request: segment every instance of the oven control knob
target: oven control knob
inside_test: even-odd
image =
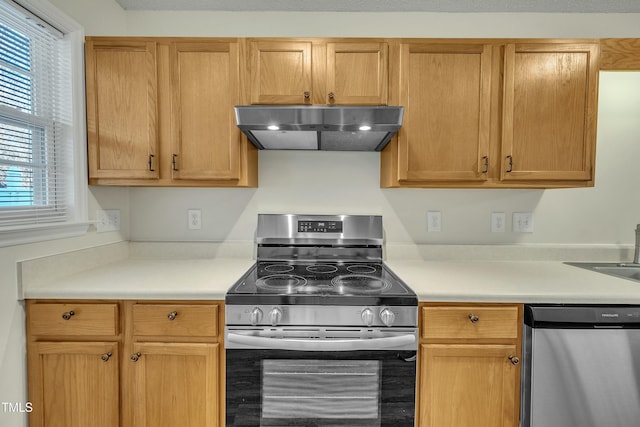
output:
[[[255,326],[262,320],[263,314],[262,310],[258,307],[254,307],[250,314],[250,321],[253,326]]]
[[[368,308],[366,308],[362,310],[361,314],[361,318],[363,322],[366,326],[370,326],[373,324],[374,318],[374,314],[372,310]]]
[[[283,314],[283,313],[281,309],[277,307],[275,307],[271,310],[270,315],[271,326],[275,326],[281,321]]]
[[[388,327],[392,326],[395,320],[395,314],[388,308],[383,308],[380,313],[380,317],[383,323]]]

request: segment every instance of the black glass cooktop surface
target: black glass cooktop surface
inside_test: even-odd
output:
[[[276,262],[260,261],[227,291],[226,303],[245,304],[334,304],[340,305],[364,304],[417,305],[417,299],[414,292],[396,276],[383,263],[355,262]]]

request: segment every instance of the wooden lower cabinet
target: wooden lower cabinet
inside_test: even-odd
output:
[[[224,303],[220,301],[77,301],[27,300],[27,345],[29,400],[34,405],[29,419],[31,427],[175,427],[215,427],[224,425],[224,355],[223,351]]]
[[[417,395],[417,425],[423,427],[517,427],[519,418],[519,399],[522,309],[520,305],[510,304],[498,305],[437,305],[421,304],[420,313],[421,334],[420,338]]]
[[[213,427],[219,426],[219,382],[218,373],[220,345],[207,343],[143,343],[134,345],[134,354],[137,358],[132,369],[133,374],[130,378],[133,404],[133,426],[140,427],[175,426]]]
[[[117,342],[36,342],[29,347],[29,400],[33,406],[30,421],[31,427],[84,427],[88,426],[103,427],[119,427],[119,365],[118,361],[119,347]]]

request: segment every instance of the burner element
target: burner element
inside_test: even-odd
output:
[[[351,265],[347,266],[347,271],[356,275],[361,275],[372,274],[376,272],[376,267],[371,265],[361,264],[357,264],[355,265]]]
[[[346,275],[334,277],[330,282],[344,294],[353,294],[380,293],[387,289],[391,286],[388,282],[378,277],[360,274],[354,274],[350,275]]]
[[[295,267],[289,264],[270,264],[272,265],[267,265],[264,269],[269,272],[276,273],[286,273],[292,271]]]
[[[314,264],[316,265],[311,265],[307,267],[306,268],[307,271],[311,273],[322,274],[328,274],[336,272],[339,269],[336,266],[327,264]]]
[[[293,293],[296,289],[306,285],[307,281],[305,278],[297,275],[283,274],[275,274],[273,275],[267,276],[257,279],[256,283],[256,287],[268,290],[273,290],[286,293]]]

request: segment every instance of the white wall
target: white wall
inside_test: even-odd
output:
[[[93,230],[83,237],[56,240],[39,243],[0,248],[0,402],[25,404],[27,397],[26,370],[26,351],[25,316],[23,303],[17,301],[17,272],[16,263],[23,260],[120,241],[128,239],[129,217],[129,192],[127,188],[117,189],[94,188],[89,193],[89,219],[95,219],[95,209],[116,208],[121,209],[122,217],[122,228],[120,232],[98,234]],[[111,0],[105,1],[74,2],[78,9],[91,5],[91,10],[84,8],[83,13],[95,16],[94,28],[98,29],[104,27],[107,34],[121,25],[124,32],[124,12]],[[0,427],[22,427],[28,425],[27,415],[23,413],[6,413],[0,405]],[[84,24],[84,19],[79,19],[77,15],[75,19]]]
[[[114,232],[97,234],[93,230],[83,237],[58,240],[0,248],[0,402],[25,403],[27,398],[26,379],[25,317],[24,304],[17,300],[17,262],[24,260],[120,241],[128,239],[128,190],[121,189],[106,195],[101,190],[96,191],[109,206],[117,204],[124,214],[122,218],[123,226],[121,232]],[[18,427],[27,425],[26,414],[6,413],[0,405],[0,427]],[[100,207],[100,202],[91,194],[89,199],[89,211],[93,212]]]
[[[379,189],[379,155],[375,153],[320,153],[260,151],[258,189],[204,189],[130,188],[131,240],[252,240],[257,212],[322,212],[379,213],[384,215],[387,240],[393,242],[442,243],[547,243],[569,244],[632,243],[634,223],[640,222],[640,199],[634,189],[640,175],[633,166],[633,158],[639,154],[637,110],[621,106],[638,98],[640,87],[637,77],[629,73],[602,74],[601,83],[596,178],[596,187],[591,189],[537,190],[463,190]],[[492,14],[420,13],[343,13],[160,11],[122,11],[114,0],[52,0],[55,4],[84,25],[88,35],[185,36],[340,36],[441,37],[640,37],[640,14]],[[489,228],[490,212],[504,211],[511,226],[511,212],[534,211],[534,233],[490,233]],[[443,232],[426,233],[426,210],[440,210],[443,216]],[[201,208],[203,215],[203,230],[189,231],[186,225],[186,211],[190,208]],[[624,119],[618,112],[622,108],[628,112]],[[113,189],[102,189],[101,199]]]
[[[542,190],[493,190],[379,189],[379,153],[354,153],[263,151],[259,153],[260,185],[259,189],[131,189],[131,239],[138,240],[252,240],[258,212],[371,213],[384,215],[387,242],[441,243],[628,244],[633,242],[635,224],[640,223],[640,167],[640,73],[601,73],[596,181],[595,188]],[[491,233],[489,220],[491,212],[505,212],[510,226],[512,212],[534,212],[534,233]],[[428,210],[442,211],[443,232],[426,233],[426,214]],[[190,208],[201,208],[203,216],[203,230],[187,230],[186,210]]]
[[[640,145],[634,135],[638,135],[638,110],[629,105],[626,119],[619,116],[619,109],[640,96],[640,83],[633,73],[602,74],[601,82],[596,187],[591,189],[541,190],[461,190],[379,189],[379,155],[375,153],[315,153],[266,151],[259,153],[260,181],[258,189],[131,189],[131,239],[136,240],[252,240],[257,212],[278,212],[379,213],[384,215],[387,240],[393,242],[439,243],[484,243],[631,244],[635,224],[640,221],[640,198],[634,190],[640,176],[633,164],[633,158],[640,155]],[[640,37],[640,14],[444,14],[422,13],[241,13],[136,11],[126,13],[127,35],[197,36],[364,36],[415,37]],[[512,212],[534,211],[534,234],[510,232]],[[190,208],[201,208],[203,215],[203,230],[187,231],[185,211]],[[443,232],[426,233],[426,214],[427,210],[440,210],[443,216]],[[490,233],[489,216],[494,211],[506,212],[508,227],[507,233]]]
[[[320,153],[260,152],[260,187],[256,189],[162,189],[90,188],[89,217],[95,219],[95,208],[121,208],[123,228],[122,233],[89,234],[84,237],[0,249],[0,402],[24,402],[26,398],[24,309],[16,300],[16,261],[130,238],[140,240],[251,240],[257,212],[321,212],[380,213],[384,215],[388,241],[396,242],[493,243],[525,242],[530,243],[631,243],[633,225],[640,221],[640,169],[636,166],[640,155],[640,76],[634,73],[602,74],[601,81],[596,187],[591,189],[547,190],[380,190],[379,185],[379,159],[377,153]],[[228,36],[347,36],[430,37],[640,37],[640,14],[618,14],[554,15],[540,14],[316,13],[125,12],[112,0],[51,0],[54,4],[84,26],[86,35]],[[508,233],[497,235],[488,232],[489,214],[493,211],[534,211],[536,231],[530,235]],[[196,232],[186,230],[186,209],[194,207],[203,209],[203,230]],[[426,210],[443,211],[443,233],[426,233]],[[26,416],[5,414],[0,407],[0,426],[21,427],[27,425]]]

